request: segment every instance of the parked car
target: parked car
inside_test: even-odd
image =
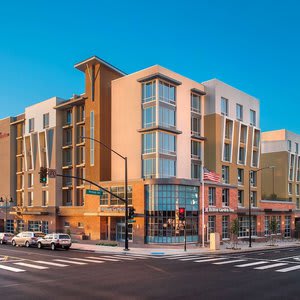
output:
[[[50,250],[55,250],[56,248],[60,248],[68,250],[71,246],[72,243],[71,238],[68,234],[62,233],[51,233],[53,234],[48,234],[42,238],[38,239],[37,244],[38,248],[40,249],[44,247],[49,247],[52,249]]]
[[[4,244],[11,243],[12,239],[14,236],[15,235],[11,233],[7,233],[3,232],[4,233],[0,233],[0,244]]]
[[[46,235],[42,232],[30,232],[26,231],[28,232],[22,232],[18,234],[12,238],[12,245],[15,246],[20,245],[28,247],[35,245],[37,245],[38,239],[45,236]]]

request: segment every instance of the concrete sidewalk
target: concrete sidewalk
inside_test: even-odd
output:
[[[102,253],[116,253],[114,254],[123,253],[137,254],[150,255],[158,255],[185,254],[220,254],[231,253],[248,252],[262,250],[272,250],[291,247],[300,247],[300,240],[281,240],[276,242],[274,246],[270,246],[270,243],[258,242],[253,242],[251,248],[249,248],[248,242],[244,242],[240,241],[238,245],[238,249],[231,249],[231,243],[224,243],[220,246],[220,250],[211,250],[207,247],[201,248],[203,247],[187,244],[187,251],[185,252],[182,245],[177,245],[164,247],[160,247],[153,245],[145,245],[145,247],[131,247],[130,242],[129,245],[130,251],[124,251],[124,247],[118,246],[110,246],[96,245],[96,243],[84,243],[84,241],[77,242],[72,244],[71,249],[74,250],[86,251]]]

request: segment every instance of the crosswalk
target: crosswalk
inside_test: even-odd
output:
[[[76,257],[71,257],[55,258],[46,261],[42,260],[38,260],[20,259],[16,260],[0,261],[0,271],[8,272],[19,273],[25,272],[33,270],[45,270],[53,268],[63,268],[75,266],[81,266],[89,264],[94,264],[96,265],[105,263],[140,260],[144,260],[152,257],[149,255],[134,255],[136,254],[128,255],[117,254],[113,255],[94,256]]]
[[[285,273],[300,270],[300,266],[299,262],[281,261],[284,259],[262,260],[263,259],[248,258],[243,256],[239,257],[231,256],[215,256],[211,255],[209,256],[199,255],[176,254],[172,255],[167,255],[161,256],[165,259],[173,261],[187,262],[191,262],[199,264],[210,264],[218,266],[224,266],[228,267],[231,266],[235,268],[239,268],[243,269],[246,268],[250,268],[254,270],[259,270],[261,271],[266,270],[270,270],[281,273]]]

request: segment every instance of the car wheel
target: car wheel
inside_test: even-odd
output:
[[[16,243],[14,239],[12,242],[12,246],[16,246]]]
[[[52,243],[51,246],[51,250],[53,250],[53,252],[56,248],[54,243]]]
[[[63,248],[66,250],[69,250],[69,246],[67,246]]]
[[[26,241],[25,243],[25,247],[28,247],[26,248],[30,247],[29,241]]]
[[[38,242],[38,246],[37,244],[38,249],[42,249],[42,245],[41,242]]]

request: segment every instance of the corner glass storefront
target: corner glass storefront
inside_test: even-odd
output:
[[[199,188],[196,186],[170,185],[145,185],[145,199],[146,203],[145,207],[146,211],[146,243],[184,243],[184,223],[179,220],[178,213],[179,207],[184,207],[186,211],[186,236],[187,242],[198,242],[198,218],[199,206],[198,202]]]

